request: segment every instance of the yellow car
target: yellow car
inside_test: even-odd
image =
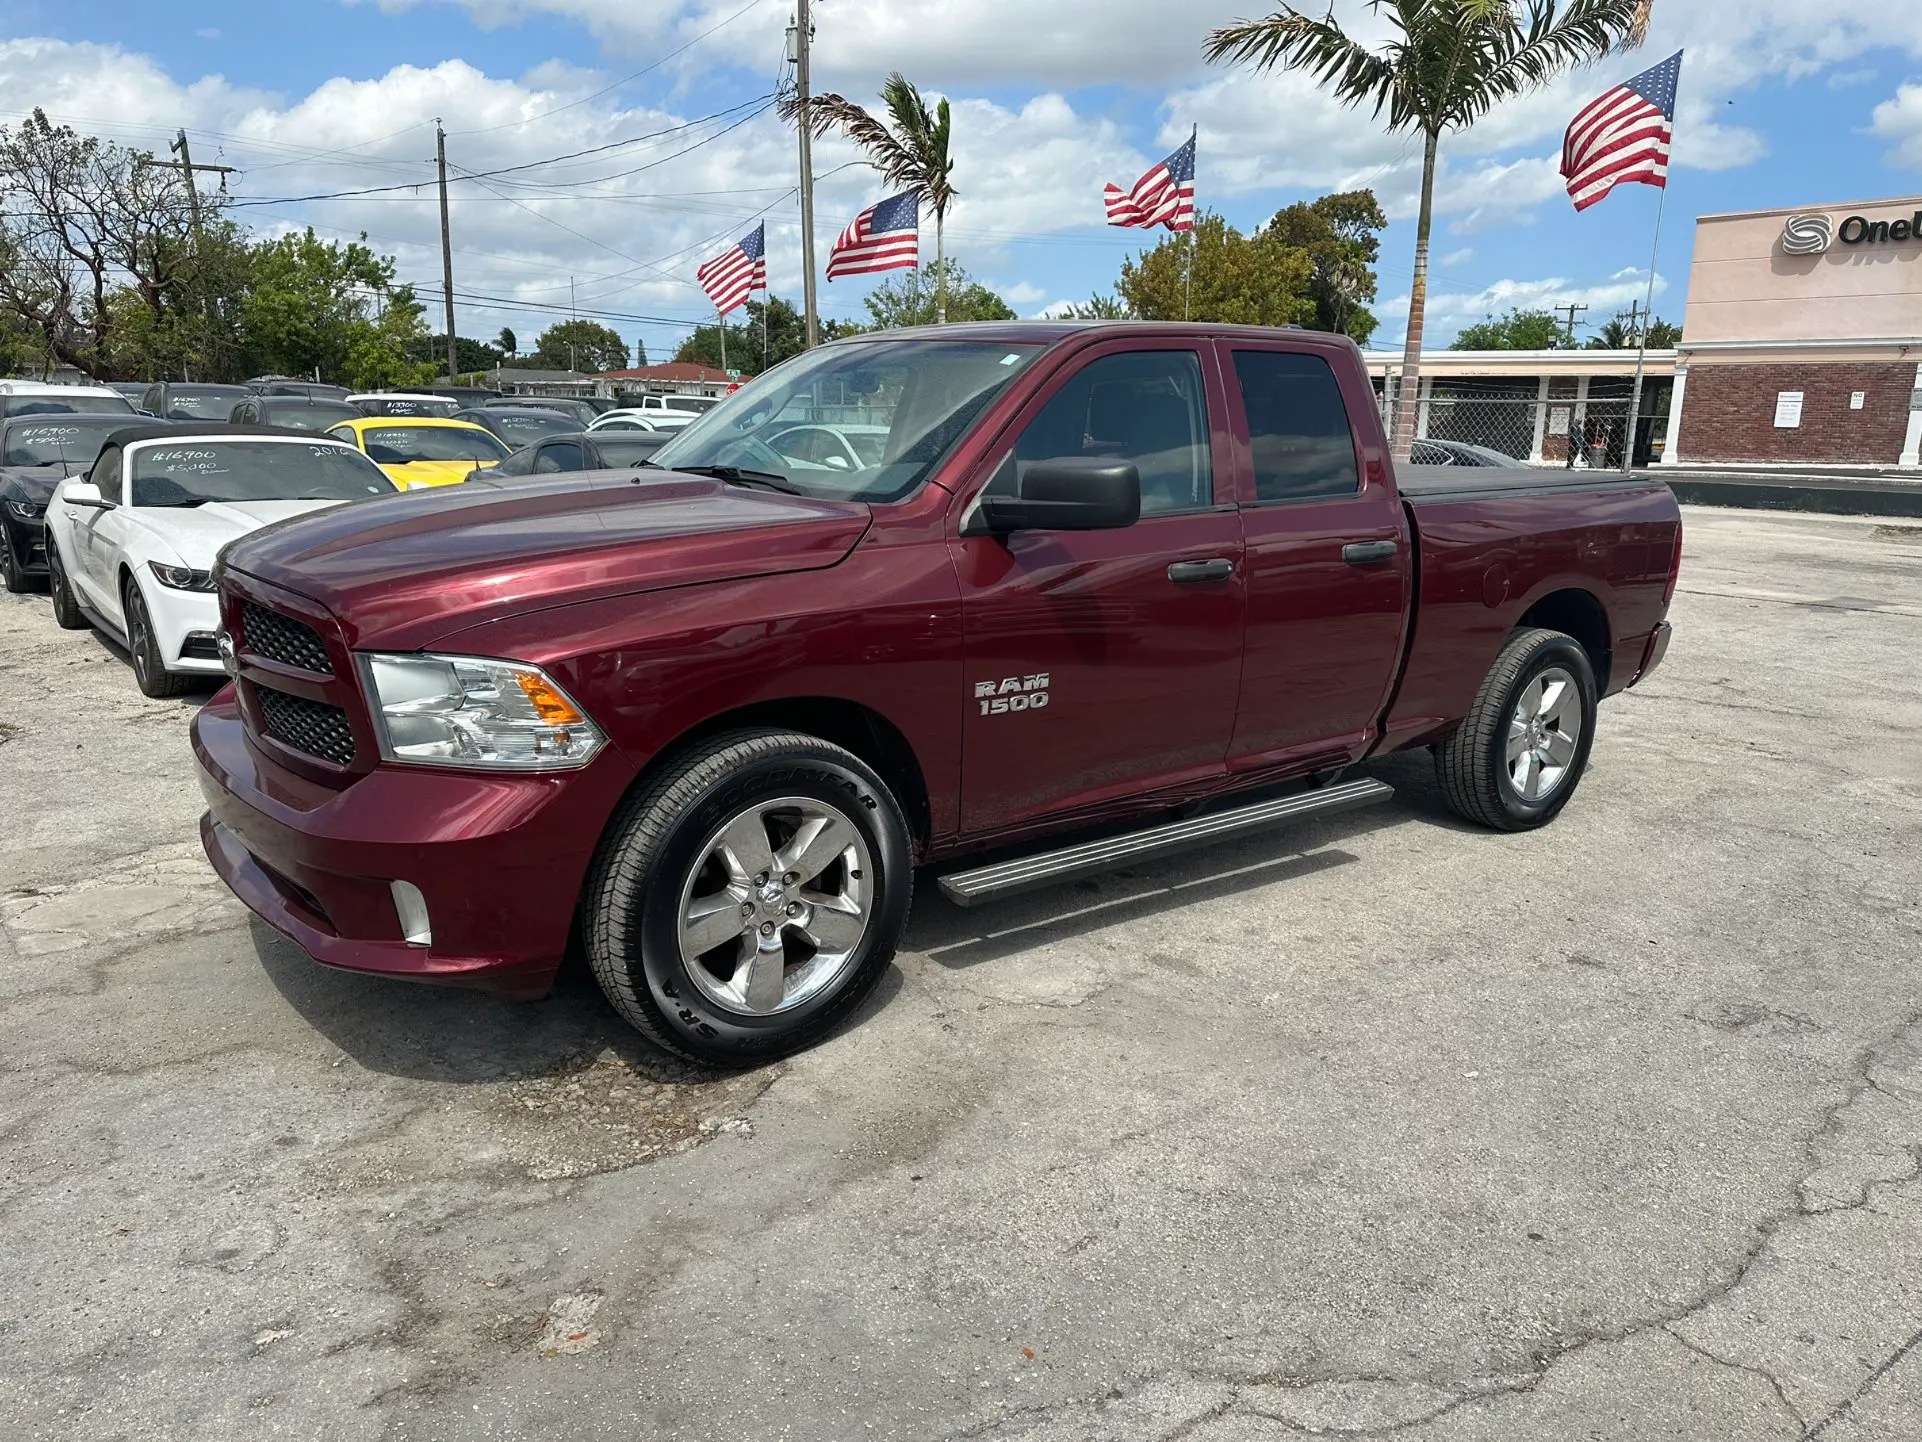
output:
[[[374,417],[345,421],[329,429],[326,434],[355,446],[370,458],[393,481],[403,489],[452,485],[464,481],[474,470],[494,467],[512,452],[483,427],[464,421],[430,417]]]

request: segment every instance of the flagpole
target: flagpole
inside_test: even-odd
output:
[[[721,369],[725,372],[727,368],[725,311],[720,311],[717,306],[717,314],[720,338]]]
[[[1640,406],[1644,387],[1645,366],[1649,335],[1653,321],[1652,306],[1667,191],[1665,183],[1660,192],[1643,319],[1638,340],[1637,362],[1627,422],[1622,470],[1625,474],[1632,470]]]

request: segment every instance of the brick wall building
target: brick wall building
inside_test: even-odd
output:
[[[1922,201],[1922,196],[1892,200],[1700,217],[1664,460],[1665,464],[1835,465],[1885,468],[1922,466]]]

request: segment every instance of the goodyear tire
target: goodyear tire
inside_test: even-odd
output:
[[[1546,825],[1569,803],[1587,766],[1595,725],[1598,689],[1586,650],[1570,636],[1543,628],[1513,632],[1488,673],[1461,728],[1436,750],[1437,771],[1448,805],[1464,819],[1500,830],[1521,831]]]
[[[581,933],[595,975],[614,1007],[643,1034],[673,1053],[717,1065],[750,1066],[807,1047],[847,1017],[872,988],[894,955],[907,915],[913,878],[907,827],[899,805],[882,780],[852,753],[814,737],[789,732],[743,731],[717,736],[677,758],[627,800],[609,825],[583,894]]]

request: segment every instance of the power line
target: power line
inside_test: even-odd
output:
[[[449,133],[456,136],[487,134],[531,123],[590,102],[625,86],[657,69],[755,8],[766,0],[751,0],[749,3],[676,49],[671,51],[652,64],[596,92],[530,117],[496,126]]]

